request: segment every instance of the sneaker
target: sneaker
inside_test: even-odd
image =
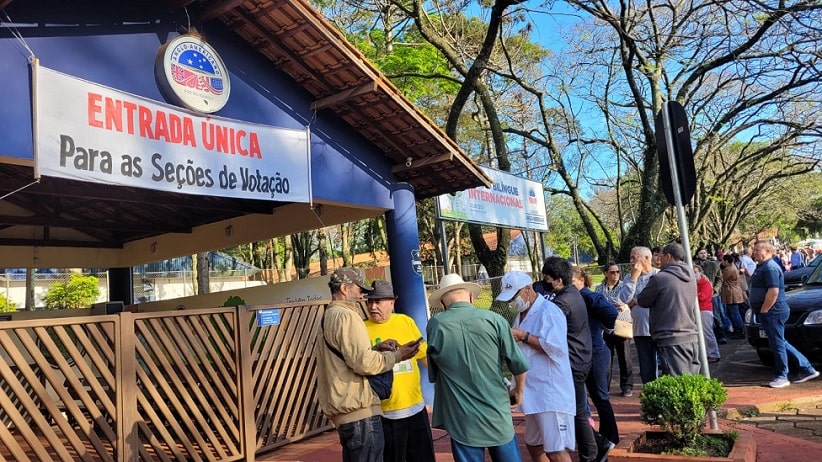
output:
[[[800,375],[797,379],[792,382],[794,383],[803,383],[805,382],[816,378],[819,377],[820,373],[819,371],[813,370],[813,371],[809,373],[804,375]]]
[[[777,378],[768,383],[771,388],[783,388],[789,386],[791,383],[787,378],[783,377],[779,378]],[[808,380],[810,379],[805,379]]]
[[[632,397],[633,395],[633,394],[632,390],[623,390],[621,394],[622,397]]]
[[[598,452],[596,457],[594,460],[597,462],[603,462],[607,460],[607,457],[610,451],[615,447],[614,443],[604,438],[603,437],[598,446]]]

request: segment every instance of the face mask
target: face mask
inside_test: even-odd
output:
[[[520,313],[527,310],[530,306],[521,296],[517,296],[515,299],[510,302],[511,306],[519,313]]]

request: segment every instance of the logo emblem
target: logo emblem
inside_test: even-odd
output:
[[[166,99],[173,103],[194,111],[205,113],[213,113],[219,111],[227,103],[230,91],[229,77],[223,61],[213,48],[198,35],[192,34],[184,34],[171,39],[159,49],[155,61],[155,77],[159,87]]]

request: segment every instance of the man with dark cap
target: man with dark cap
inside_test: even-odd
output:
[[[382,422],[385,439],[384,462],[429,462],[435,460],[432,432],[421,388],[419,362],[427,367],[427,343],[422,340],[417,356],[394,365],[394,379],[391,397],[381,401],[383,416]],[[415,341],[423,336],[412,317],[394,312],[396,298],[391,282],[381,280],[373,281],[372,290],[366,295],[368,319],[365,323],[372,344],[377,345],[385,338],[392,338],[401,343]]]
[[[372,389],[367,377],[389,371],[399,362],[414,357],[419,349],[419,341],[411,342],[400,346],[395,340],[386,340],[372,347],[358,305],[364,293],[371,289],[365,285],[359,271],[350,267],[342,267],[334,271],[329,282],[332,298],[323,315],[315,344],[317,359],[317,383],[319,404],[323,411],[337,428],[345,462],[382,462],[385,442],[382,425],[380,399]]]

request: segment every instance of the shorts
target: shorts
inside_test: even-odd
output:
[[[529,414],[525,415],[525,435],[524,440],[526,445],[531,446],[543,446],[544,451],[548,453],[559,452],[566,449],[573,450],[575,446],[574,416],[569,414],[558,412],[541,412],[543,413]]]

